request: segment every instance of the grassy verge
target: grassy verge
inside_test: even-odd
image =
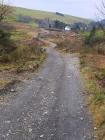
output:
[[[105,56],[97,54],[89,53],[82,53],[80,58],[81,70],[81,71],[84,81],[87,91],[88,94],[87,99],[89,103],[90,109],[93,115],[94,126],[95,134],[97,140],[104,140],[105,138]]]
[[[84,81],[85,85],[87,90],[88,96],[86,96],[89,103],[89,106],[93,116],[94,126],[94,130],[96,138],[96,140],[105,140],[105,44],[104,33],[102,30],[98,29],[94,29],[90,32],[92,33],[86,33],[82,34],[84,39],[84,46],[81,51],[80,54],[80,59],[81,71]]]

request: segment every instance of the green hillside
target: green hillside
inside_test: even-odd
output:
[[[26,16],[30,16],[31,18],[40,19],[49,18],[53,20],[57,20],[56,19],[58,20],[66,23],[69,24],[76,22],[82,22],[86,23],[90,21],[91,20],[76,17],[68,15],[63,16],[65,17],[61,16],[55,14],[57,13],[49,12],[42,11],[36,10],[27,9],[25,8],[15,7],[15,14],[18,18],[19,15]]]

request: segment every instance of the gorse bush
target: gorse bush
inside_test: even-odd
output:
[[[105,35],[104,31],[103,31],[100,29],[92,28],[94,29],[90,32],[91,33],[87,32],[83,34],[84,42],[84,50],[88,49],[90,51],[88,52],[94,53],[92,52],[99,54],[105,55]]]
[[[89,46],[87,47],[91,46],[89,47],[93,47],[94,44],[103,42],[104,40],[105,42],[105,38],[104,33],[102,30],[99,30],[95,28],[93,28],[90,33],[85,35],[85,44]]]
[[[2,54],[6,54],[10,53],[10,52],[15,50],[16,48],[16,44],[10,39],[11,35],[12,34],[8,31],[1,29],[0,32],[0,56],[4,55]]]
[[[85,36],[85,44],[90,45],[91,45],[93,40],[94,40],[96,29],[94,27],[88,36]]]
[[[1,60],[3,62],[14,62],[32,60],[38,57],[40,57],[41,54],[43,54],[43,50],[38,46],[34,45],[30,46],[26,45],[21,45],[19,46],[15,49],[15,50],[10,52],[10,53],[2,55]]]
[[[68,53],[72,52],[70,53],[76,53],[80,52],[82,45],[82,40],[79,39],[75,37],[71,39],[68,39],[70,38],[64,39],[64,40],[57,43],[57,48],[65,52],[70,52]]]
[[[28,42],[26,43],[25,44],[23,40],[23,44],[21,40],[21,44],[19,41],[15,41],[15,38],[14,40],[15,36],[17,39],[17,33],[16,35],[14,34],[14,38],[11,36],[13,36],[12,33],[11,33],[8,31],[4,30],[0,30],[0,62],[7,63],[5,62],[10,62],[25,61],[29,60],[34,59],[39,56],[40,58],[41,54],[43,54],[42,48],[38,45],[37,44],[36,42],[32,42],[30,45]],[[19,37],[20,35],[20,34],[18,35]]]
[[[11,35],[10,32],[8,32],[2,29],[0,29],[0,40],[4,39],[8,39],[10,36]]]

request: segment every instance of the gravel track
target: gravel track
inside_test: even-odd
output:
[[[92,136],[92,126],[91,117],[85,104],[83,92],[84,92],[82,83],[80,77],[79,64],[79,60],[77,56],[71,55],[64,55],[60,54],[54,49],[55,45],[53,43],[47,50],[48,55],[47,59],[38,73],[33,75],[30,79],[25,81],[16,88],[16,95],[9,97],[8,103],[0,105],[0,140],[95,140]]]

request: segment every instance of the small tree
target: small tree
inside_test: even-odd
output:
[[[105,0],[101,0],[101,5],[102,6],[98,7],[98,10],[101,15],[101,16],[105,18]]]
[[[6,20],[12,12],[13,10],[11,6],[4,0],[0,0],[0,23]]]
[[[62,29],[63,29],[68,25],[58,20],[55,20],[55,28]]]
[[[99,14],[97,16],[99,19],[105,19],[105,0],[100,0],[101,2],[100,6],[97,6],[98,12]],[[102,23],[100,20],[98,23],[98,28],[102,30],[104,34],[105,37],[105,23]],[[100,18],[99,17],[100,14]]]
[[[94,26],[89,35],[89,37],[88,35],[85,39],[85,44],[86,44],[91,47],[92,47],[92,44],[94,41],[96,30],[95,26]]]

